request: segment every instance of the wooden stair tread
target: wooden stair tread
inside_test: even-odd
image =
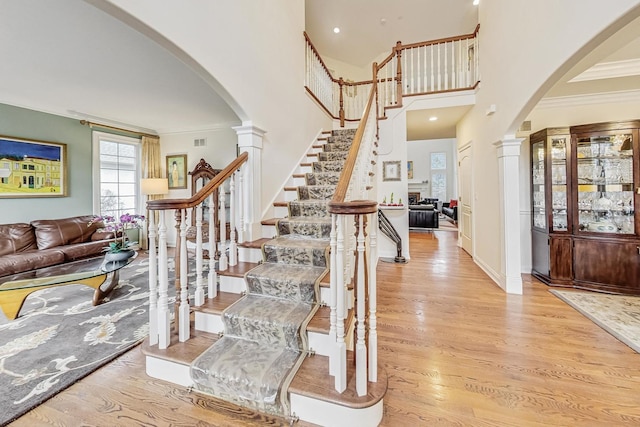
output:
[[[297,191],[298,189],[298,187],[294,186],[286,186],[288,187],[284,187],[284,191]]]
[[[261,221],[261,225],[270,225],[275,226],[277,225],[277,221],[284,218],[269,218],[271,219],[266,219]]]
[[[238,277],[242,278],[246,272],[259,265],[258,263],[248,262],[238,262],[238,264],[234,266],[229,266],[226,270],[222,271],[218,271],[218,275],[223,276]]]
[[[328,271],[322,278],[319,283],[320,288],[329,288],[330,286],[330,272]],[[353,281],[347,285],[347,290],[352,290],[353,288]]]
[[[263,238],[248,242],[238,243],[238,247],[248,248],[261,249],[263,244],[268,241],[272,239],[269,238]]]
[[[189,365],[205,350],[210,347],[213,343],[219,339],[219,335],[196,330],[192,327],[190,333],[191,338],[185,342],[180,342],[179,337],[173,324],[172,323],[170,339],[170,346],[166,349],[159,349],[157,345],[153,346],[149,346],[149,338],[146,338],[141,346],[141,350],[144,355],[185,365]]]
[[[273,205],[275,207],[288,207],[288,202],[284,201],[276,201],[278,202],[274,202]]]
[[[307,326],[307,331],[325,334],[328,334],[330,329],[330,306],[325,306],[319,308],[314,316],[310,321]],[[349,308],[347,316],[345,320],[345,331],[351,325],[354,320],[354,310]]]
[[[378,379],[376,383],[369,382],[367,396],[358,397],[355,387],[355,368],[353,352],[347,350],[347,387],[344,393],[340,394],[334,389],[334,378],[328,374],[328,357],[317,355],[305,358],[301,366],[298,370],[289,388],[289,392],[317,399],[352,408],[366,408],[376,404],[383,398],[386,392],[388,380],[386,372],[383,367],[378,367]],[[150,346],[148,338],[140,345],[143,355],[184,365],[190,365],[203,352],[219,339],[219,335],[205,332],[192,330],[190,339],[185,342],[179,342],[178,334],[173,332],[176,328],[172,328],[171,339],[171,344],[167,349],[161,350],[157,346]]]
[[[208,298],[203,305],[199,306],[193,306],[191,307],[193,311],[220,315],[228,307],[240,299],[244,295],[230,292],[219,292],[215,298]]]
[[[324,144],[319,144],[317,145],[312,145],[312,148],[315,149],[322,149],[324,146]]]
[[[365,408],[373,406],[383,398],[387,390],[388,378],[384,368],[378,365],[378,381],[374,383],[368,381],[367,395],[361,397],[357,395],[355,374],[354,353],[347,350],[347,388],[342,394],[335,391],[335,380],[333,376],[328,375],[329,367],[329,357],[317,355],[305,358],[289,387],[289,392],[351,408]]]
[[[302,173],[297,173],[292,175],[294,179],[295,178],[305,178],[306,176],[306,174]]]
[[[311,167],[312,165],[312,163],[304,162],[306,163],[300,163],[300,166],[303,167]]]

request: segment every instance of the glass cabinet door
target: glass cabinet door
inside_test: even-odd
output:
[[[549,140],[551,155],[551,163],[552,215],[552,231],[567,231],[569,222],[567,212],[567,150],[569,146],[568,142],[569,140],[568,136],[550,137]]]
[[[635,234],[634,213],[633,138],[631,133],[624,132],[615,134],[592,136],[578,136],[576,141],[577,157],[577,205],[579,214],[578,223],[580,232],[599,233]]]
[[[545,211],[545,182],[546,178],[545,173],[545,141],[532,143],[532,219],[534,228],[541,229],[547,231],[547,221]]]

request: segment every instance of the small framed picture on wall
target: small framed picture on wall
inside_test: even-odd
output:
[[[166,155],[166,166],[169,189],[187,189],[187,154],[180,154],[178,155]]]
[[[383,181],[401,181],[401,161],[383,161]]]

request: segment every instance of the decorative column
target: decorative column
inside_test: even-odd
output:
[[[503,238],[502,245],[502,269],[501,273],[503,281],[502,286],[507,293],[521,295],[523,291],[523,285],[521,273],[521,254],[519,176],[520,176],[519,160],[522,138],[517,138],[513,135],[505,135],[504,139],[493,144],[497,149],[499,178],[501,225]]]
[[[241,192],[244,200],[240,204],[244,211],[244,215],[239,215],[244,218],[245,225],[245,232],[244,241],[252,241],[262,237],[261,214],[261,195],[262,191],[261,184],[261,158],[263,142],[263,137],[266,132],[258,127],[253,126],[251,122],[246,122],[241,126],[233,127],[237,134],[238,138],[238,145],[240,153],[245,152],[249,154],[242,182],[243,187]]]

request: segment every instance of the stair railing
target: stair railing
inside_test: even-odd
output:
[[[377,113],[379,118],[385,117],[385,108],[402,107],[402,97],[474,89],[480,81],[479,61],[478,24],[473,33],[452,37],[403,45],[399,40],[392,50],[391,54],[380,63],[377,69],[377,76],[368,81],[354,82],[334,78],[306,33],[304,33],[306,44],[306,64],[305,87],[310,94],[332,118],[340,120],[340,126],[344,127],[346,121],[359,121],[371,87],[375,81],[377,85],[378,108]]]
[[[173,211],[177,233],[175,251],[176,324],[180,343],[190,339],[190,311],[189,300],[187,234],[187,217],[195,214],[196,240],[195,256],[196,260],[196,284],[194,305],[199,306],[205,303],[205,282],[203,276],[204,252],[204,243],[203,202],[208,201],[208,240],[209,264],[207,282],[207,293],[209,298],[215,298],[217,294],[217,276],[215,262],[216,255],[219,251],[218,270],[223,272],[230,265],[237,265],[237,240],[242,241],[242,234],[244,229],[243,218],[248,218],[248,206],[243,204],[245,190],[242,184],[236,188],[235,182],[247,182],[243,179],[249,154],[245,152],[241,154],[189,199],[169,199],[151,200],[147,202],[147,210],[158,213],[158,225],[155,224],[155,215],[149,215],[148,229],[150,305],[149,310],[149,343],[165,350],[170,344],[170,312],[168,300],[169,278],[169,263],[167,239],[167,215]],[[229,242],[227,241],[226,190],[230,190],[229,197],[230,219],[231,225]],[[218,214],[218,223],[216,223],[214,212],[217,208]],[[220,236],[218,247],[216,243],[216,235]],[[218,193],[218,200],[213,199]]]
[[[345,321],[349,304],[347,288],[349,283],[354,282],[355,315],[356,323],[354,335],[355,351],[356,389],[359,396],[367,395],[368,381],[377,382],[376,279],[377,249],[377,216],[373,215],[377,210],[374,175],[377,138],[377,118],[375,112],[375,87],[371,87],[364,113],[355,135],[334,195],[328,206],[332,221],[330,240],[331,253],[330,300],[330,340],[335,344],[330,356],[330,374],[335,377],[335,389],[341,393],[346,389],[347,375],[347,335]]]

